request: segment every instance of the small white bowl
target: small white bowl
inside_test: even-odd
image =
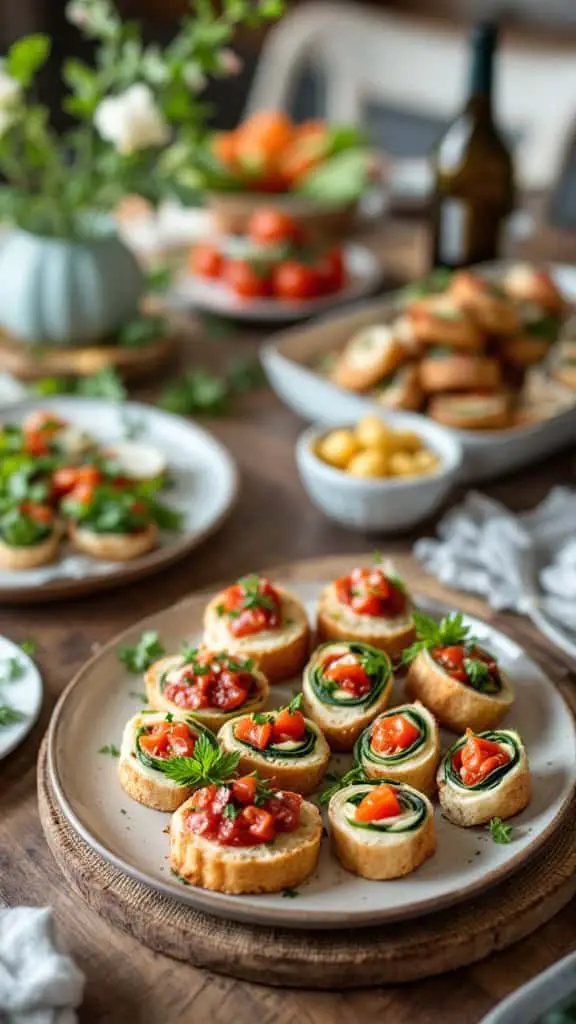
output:
[[[420,437],[425,445],[438,455],[440,464],[435,473],[412,477],[368,478],[353,476],[324,462],[315,453],[316,443],[336,425],[314,425],[301,434],[296,445],[296,460],[301,479],[314,505],[329,518],[351,529],[363,532],[389,532],[409,529],[432,514],[442,503],[459,475],[463,457],[462,446],[455,433],[418,414],[395,412],[380,418],[397,430],[412,431]],[[353,424],[341,424],[346,428]]]

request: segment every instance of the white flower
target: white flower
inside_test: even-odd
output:
[[[220,50],[218,56],[220,69],[227,75],[237,75],[242,71],[244,64],[241,58],[231,49],[226,47]]]
[[[161,111],[156,104],[151,90],[146,84],[135,84],[118,96],[103,99],[95,112],[94,123],[102,138],[114,144],[119,152],[126,156],[138,150],[154,146],[161,146],[169,142],[170,132],[169,127]]]
[[[4,61],[0,61],[0,110],[4,111],[7,108],[15,105],[20,98],[21,92],[21,85],[3,69]]]

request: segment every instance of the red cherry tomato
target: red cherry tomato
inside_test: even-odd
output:
[[[79,503],[89,505],[93,500],[95,492],[95,488],[92,484],[84,482],[79,482],[69,494],[70,498]]]
[[[371,822],[397,816],[402,810],[394,789],[389,785],[385,783],[374,788],[365,796],[357,807],[355,816],[358,821],[365,822]]]
[[[276,832],[274,818],[270,812],[264,808],[248,805],[241,813],[242,823],[247,825],[251,836],[261,842],[267,842],[271,841],[275,838]]]
[[[287,707],[280,711],[275,720],[273,727],[273,738],[276,743],[280,743],[289,740],[298,741],[302,739],[306,731],[306,726],[304,717],[299,710],[290,711]]]
[[[224,259],[220,251],[214,246],[207,243],[196,245],[191,251],[189,256],[188,265],[189,269],[192,273],[202,277],[213,278],[218,278],[221,276],[224,264]]]
[[[256,796],[257,782],[255,775],[247,775],[235,780],[232,784],[232,789],[233,797],[237,802],[245,805],[252,804]]]
[[[406,749],[417,739],[419,732],[415,725],[403,715],[389,716],[374,723],[371,733],[371,746],[378,754],[393,754]]]
[[[257,209],[251,218],[248,227],[248,235],[256,244],[267,245],[285,241],[294,242],[300,238],[300,229],[294,219],[282,210],[269,207],[262,207]]]
[[[268,722],[259,723],[255,722],[252,717],[239,720],[234,728],[234,732],[237,739],[250,745],[259,750],[264,750],[270,744],[273,735],[272,724]]]
[[[51,523],[53,519],[53,511],[47,506],[25,501],[20,506],[20,511],[31,519],[40,524],[47,525]]]
[[[317,276],[322,293],[327,294],[331,294],[340,290],[344,285],[346,277],[346,273],[342,251],[336,247],[322,254],[315,265],[315,272]]]
[[[269,274],[262,270],[258,269],[251,263],[246,260],[238,259],[226,261],[222,276],[225,283],[238,297],[246,299],[253,299],[267,297],[271,292],[271,283]]]
[[[321,291],[320,283],[316,273],[311,267],[296,261],[287,261],[274,268],[272,286],[274,294],[277,298],[289,301],[300,301],[310,299],[319,295]]]
[[[352,661],[350,656],[346,655],[325,667],[323,674],[326,678],[336,683],[340,689],[344,689],[358,697],[367,694],[371,688],[370,679],[362,665],[357,661]]]
[[[510,758],[507,752],[497,743],[475,735],[471,731],[467,731],[468,739],[456,756],[461,778],[465,785],[473,785],[485,778],[498,767],[507,764]]]

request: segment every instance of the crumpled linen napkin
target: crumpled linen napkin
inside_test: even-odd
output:
[[[576,632],[576,490],[557,486],[534,510],[516,516],[499,502],[477,492],[470,492],[461,505],[450,511],[441,521],[438,528],[439,539],[425,538],[415,542],[414,555],[430,573],[449,586],[482,595],[495,610],[508,609],[531,615],[541,609],[561,627]]]
[[[62,951],[56,936],[53,914],[50,908],[18,907],[0,910],[0,1020],[13,1024],[75,1024],[77,1017],[75,1010],[82,1001],[85,978],[71,958]]]

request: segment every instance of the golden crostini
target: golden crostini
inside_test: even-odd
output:
[[[435,420],[443,425],[465,430],[504,429],[511,424],[511,409],[510,396],[506,393],[466,393],[464,394],[438,394],[433,397],[428,406],[428,414]]]
[[[127,533],[109,533],[97,532],[89,527],[69,522],[69,535],[73,545],[77,550],[99,560],[118,562],[130,561],[146,554],[154,549],[157,543],[158,535],[158,527],[154,522],[150,522],[135,532]]]
[[[340,386],[355,391],[365,391],[377,385],[379,381],[395,371],[407,358],[407,351],[404,345],[396,338],[391,325],[381,324],[362,329],[350,339],[339,357],[331,373],[331,379]]]
[[[427,393],[458,391],[487,391],[498,390],[502,384],[500,365],[496,359],[482,355],[455,351],[441,347],[433,347],[420,364],[420,380],[423,391]]]
[[[518,310],[501,286],[491,280],[467,270],[463,270],[454,274],[450,282],[449,293],[455,302],[465,307],[475,317],[484,332],[498,336],[516,334],[520,327],[520,318]]]
[[[460,826],[467,827],[483,824],[494,818],[507,819],[518,813],[526,807],[531,797],[531,780],[528,760],[524,746],[518,733],[512,730],[490,730],[477,733],[467,728],[465,735],[460,737],[445,755],[438,770],[437,780],[439,800],[444,813],[451,821]]]
[[[423,345],[444,345],[469,351],[480,351],[483,346],[482,334],[477,322],[467,310],[456,303],[450,295],[445,293],[438,295],[432,295],[415,302],[408,311],[414,334],[419,343]]]
[[[558,315],[564,311],[566,305],[563,295],[548,272],[523,263],[515,265],[508,270],[503,279],[502,285],[507,295],[519,302],[527,302],[536,304],[551,314]]]

